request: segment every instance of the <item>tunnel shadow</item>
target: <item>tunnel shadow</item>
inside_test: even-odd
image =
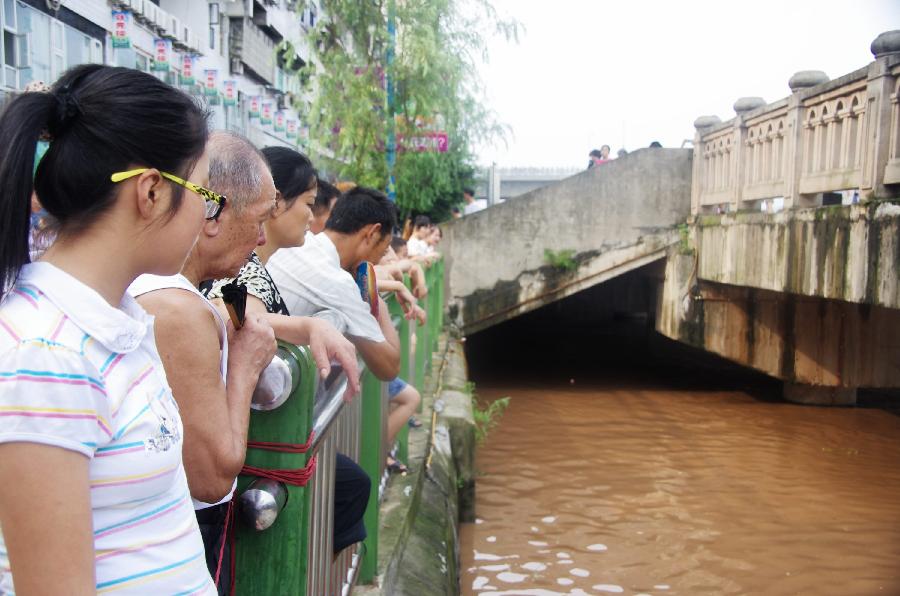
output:
[[[478,384],[509,386],[555,387],[572,383],[607,389],[625,388],[671,389],[697,392],[739,390],[758,400],[770,402],[781,401],[781,383],[777,380],[709,353],[666,338],[656,332],[654,318],[657,288],[662,273],[658,265],[651,264],[465,338],[470,377]]]

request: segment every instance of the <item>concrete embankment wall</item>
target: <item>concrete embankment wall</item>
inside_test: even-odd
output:
[[[699,251],[698,275],[701,279],[727,284],[880,306],[897,309],[900,305],[900,201],[884,201],[865,204],[785,211],[776,214],[746,213],[718,216],[698,216],[694,230],[696,246]]]
[[[488,327],[606,280],[610,277],[662,258],[666,247],[679,238],[673,227],[686,219],[690,211],[691,169],[692,151],[687,149],[645,149],[445,225],[442,249],[447,265],[448,306],[451,319],[467,333]],[[549,265],[544,251],[572,251],[572,260],[577,267],[568,272]]]
[[[692,228],[693,244],[671,248],[657,310],[656,330],[667,336],[717,354],[790,383],[837,388],[876,387],[900,387],[900,345],[895,339],[900,336],[900,206],[890,201],[865,205],[801,210],[771,215],[755,213],[700,217]],[[833,402],[853,400],[837,396]]]
[[[457,339],[445,337],[441,339],[422,393],[421,427],[410,431],[408,464],[412,472],[404,476],[395,475],[387,487],[381,509],[378,568],[381,572],[373,585],[356,587],[353,594],[389,596],[455,595],[459,593],[459,563],[458,526],[460,522],[474,520],[475,472],[475,431],[470,394],[467,388],[467,369],[462,345]]]

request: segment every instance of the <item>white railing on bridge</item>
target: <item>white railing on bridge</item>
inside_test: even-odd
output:
[[[736,117],[724,123],[714,116],[704,116],[695,121],[692,214],[767,209],[782,203],[785,209],[823,205],[823,193],[842,192],[863,201],[891,196],[897,191],[886,186],[900,183],[900,30],[881,34],[871,45],[876,60],[863,68],[830,82],[821,71],[805,71],[795,74],[788,83],[793,94],[769,105],[759,98],[742,98],[735,103]]]

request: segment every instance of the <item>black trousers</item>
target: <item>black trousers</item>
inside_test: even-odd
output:
[[[366,538],[366,531],[363,521],[363,517],[368,503],[371,487],[371,481],[367,474],[351,459],[342,454],[336,453],[336,466],[334,500],[333,551],[335,555],[345,548]]]
[[[217,588],[219,596],[227,596],[230,585],[230,572],[231,546],[227,541],[225,524],[229,503],[228,502],[201,510],[195,511],[203,542],[207,567],[214,581],[219,564],[220,552],[222,556],[222,561],[219,582]]]

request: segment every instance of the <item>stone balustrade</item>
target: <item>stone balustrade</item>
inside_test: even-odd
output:
[[[800,71],[789,80],[790,96],[770,104],[757,97],[740,98],[734,105],[736,116],[725,123],[715,116],[702,116],[695,121],[692,208],[693,215],[754,210],[774,210],[782,205],[785,209],[822,206],[824,194],[844,191],[858,196],[861,202],[896,196],[900,189],[900,148],[900,34],[900,30],[882,33],[870,46],[876,59],[867,66],[832,81],[822,71]]]

